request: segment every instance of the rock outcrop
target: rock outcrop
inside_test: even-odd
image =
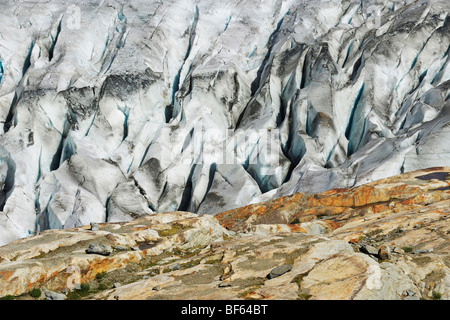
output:
[[[95,0],[49,1],[10,0],[1,2],[0,50],[0,245],[50,229],[71,229],[92,223],[127,221],[156,212],[187,211],[202,214],[214,214],[254,203],[298,193],[321,192],[334,188],[348,188],[404,172],[437,166],[450,166],[450,111],[449,90],[450,2],[446,0],[230,0],[222,1],[200,0]]]
[[[383,299],[450,299],[450,167],[441,167],[408,173],[349,189],[336,189],[317,194],[295,194],[221,213],[215,216],[178,212],[150,215],[126,222],[101,223],[95,228],[89,225],[68,230],[47,230],[39,235],[15,241],[0,248],[0,295],[20,299],[33,299],[28,292],[34,289],[66,295],[66,299],[106,299],[110,300],[145,299],[317,299],[322,300]],[[109,248],[108,255],[85,251],[89,248]]]

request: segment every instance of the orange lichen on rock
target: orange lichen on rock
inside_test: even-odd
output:
[[[317,194],[296,193],[291,195],[275,199],[262,203],[250,205],[220,213],[215,216],[219,221],[221,225],[230,230],[240,230],[247,227],[247,222],[251,224],[297,223],[310,221],[314,219],[332,215],[338,220],[342,218],[346,219],[351,216],[358,216],[375,213],[396,212],[413,209],[414,205],[430,203],[450,198],[450,190],[441,191],[416,178],[420,172],[413,172],[390,178],[384,179],[348,189],[341,188],[333,189]],[[442,187],[442,181],[434,181],[435,185],[440,182]],[[429,169],[425,172],[431,172],[435,170]],[[436,168],[442,171],[444,168]]]
[[[219,220],[220,224],[227,229],[232,230],[242,227],[242,223],[248,220],[252,216],[256,217],[256,220],[260,220],[264,223],[287,223],[289,219],[283,215],[277,213],[293,212],[291,213],[297,212],[300,208],[301,200],[305,194],[297,193],[292,195],[274,199],[264,203],[248,205],[244,207],[230,210],[215,215],[215,218]]]
[[[335,230],[341,227],[343,224],[336,221],[330,220],[323,220],[324,223],[331,227],[331,229]]]
[[[427,272],[419,272],[425,276],[443,264],[448,255],[450,192],[446,187],[450,179],[446,174],[450,169],[439,168],[435,175],[432,170],[413,172],[347,189],[335,189],[316,194],[298,193],[219,213],[215,217],[184,212],[157,214],[118,224],[100,224],[104,230],[96,232],[83,227],[69,230],[56,230],[45,232],[34,238],[20,240],[0,248],[0,296],[21,294],[42,286],[50,290],[63,290],[75,274],[67,272],[72,265],[78,268],[81,283],[96,281],[96,274],[122,269],[134,263],[144,265],[150,256],[174,255],[175,249],[189,253],[182,259],[198,259],[187,269],[173,270],[169,276],[160,271],[176,262],[163,258],[159,267],[160,274],[142,281],[135,289],[140,290],[150,297],[159,293],[154,288],[175,280],[174,275],[179,276],[215,270],[211,261],[229,264],[226,271],[220,271],[214,279],[229,279],[263,278],[278,264],[295,262],[292,270],[304,273],[300,261],[313,261],[312,246],[317,254],[333,258],[317,264],[307,276],[302,276],[302,284],[314,299],[329,297],[355,297],[354,290],[368,294],[367,290],[359,291],[369,273],[366,267],[377,262],[361,254],[360,246],[369,244],[379,251],[380,257],[391,262],[409,263],[400,248],[410,246],[418,252],[431,253],[426,257],[437,260],[430,263]],[[250,285],[237,291],[222,289],[214,291],[213,295],[227,298],[298,298],[298,290],[294,275],[288,274],[265,286]],[[123,247],[106,256],[88,253],[83,249],[92,243]],[[124,286],[100,297],[114,298],[122,290],[133,290]],[[343,276],[344,281],[330,281],[336,276],[329,272],[331,266]],[[355,261],[365,262],[355,268],[350,278],[348,270],[355,266]],[[174,290],[192,290],[181,283]],[[203,289],[210,294],[212,286],[217,287],[217,282]],[[142,272],[140,268],[131,268],[128,272]],[[409,272],[416,267],[412,260]],[[161,230],[173,230],[164,235]],[[305,255],[305,260],[294,255]],[[260,252],[255,256],[256,246]],[[427,297],[428,291],[420,293]],[[424,178],[424,172],[431,173]],[[248,257],[242,254],[248,250]],[[261,262],[254,262],[264,256]],[[351,255],[355,260],[347,260]],[[440,179],[427,179],[436,176]],[[381,277],[387,281],[390,277]]]

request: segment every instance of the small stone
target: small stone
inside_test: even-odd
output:
[[[117,282],[113,284],[113,288],[117,288],[123,286],[119,283]]]
[[[98,254],[106,256],[109,256],[113,251],[111,247],[101,244],[90,244],[88,248],[84,251],[88,254]]]
[[[140,250],[138,246],[134,246],[130,248],[132,251],[139,251]]]
[[[116,251],[128,251],[128,248],[124,246],[119,245],[115,245],[114,247],[113,245],[113,249]]]
[[[91,222],[90,225],[91,226],[90,230],[93,231],[97,231],[99,230],[99,226],[98,223],[95,223]]]
[[[360,247],[360,251],[363,253],[371,255],[378,255],[378,251],[375,247],[368,245],[362,244]]]
[[[158,285],[154,287],[151,289],[154,291],[159,291],[160,290],[160,286]]]
[[[229,283],[223,282],[218,285],[219,288],[229,287],[233,286]]]
[[[50,290],[47,291],[46,290],[44,294],[47,300],[65,300],[67,299],[66,295],[52,291],[48,291]]]
[[[378,255],[381,260],[387,260],[391,258],[391,251],[390,247],[386,245],[382,245],[379,249],[378,251]]]
[[[180,264],[174,264],[176,265],[169,266],[169,270],[173,271],[178,270],[182,269],[181,268]]]
[[[289,264],[285,264],[287,265],[282,265],[275,268],[271,270],[268,276],[267,275],[268,279],[272,279],[280,276],[292,270],[293,265]]]

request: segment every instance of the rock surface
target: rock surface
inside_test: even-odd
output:
[[[379,299],[383,300],[450,299],[450,189],[450,167],[442,167],[408,173],[349,189],[338,189],[318,194],[298,194],[240,208],[213,216],[182,212],[164,213],[146,216],[127,222],[99,223],[98,230],[92,231],[89,226],[67,230],[48,230],[39,235],[15,241],[0,248],[0,296],[14,295],[24,299],[33,288],[41,288],[43,292],[67,292],[67,299],[105,299],[109,300],[146,299],[271,299],[358,300]],[[87,254],[85,250],[91,243],[115,248],[110,255]]]
[[[152,1],[128,0],[18,1],[2,1],[2,20],[0,34],[0,245],[50,229],[70,229],[94,223],[127,221],[156,212],[187,211],[202,214],[212,214],[299,192],[321,192],[334,188],[356,186],[400,173],[436,166],[450,166],[450,113],[449,88],[450,2],[446,0],[252,0],[244,1],[176,0]],[[328,226],[315,224],[309,227],[324,231]]]

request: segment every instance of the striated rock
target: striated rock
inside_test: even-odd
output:
[[[372,246],[368,245],[362,244],[359,249],[361,252],[370,255],[378,255],[379,250],[376,248]]]
[[[383,245],[379,248],[378,253],[378,257],[382,260],[386,260],[390,259],[391,255],[391,251],[390,247],[386,245]]]
[[[88,226],[70,230],[51,230],[43,232],[39,236],[20,240],[0,248],[0,296],[10,295],[17,295],[28,292],[33,288],[43,285],[50,290],[61,290],[70,285],[69,281],[78,281],[84,283],[93,280],[96,274],[108,271],[122,269],[130,263],[138,263],[149,256],[160,255],[177,249],[186,250],[193,247],[204,246],[229,234],[213,217],[209,216],[202,218],[194,214],[183,212],[169,213],[149,216],[126,223],[99,224],[99,231],[90,231]],[[138,251],[112,251],[112,247],[116,245],[138,247]],[[86,252],[87,241],[90,249]]]
[[[397,174],[429,167],[450,165],[450,102],[448,98],[450,75],[449,0],[258,0],[236,1],[182,0],[72,1],[49,0],[43,1],[2,1],[0,64],[0,246],[51,229],[71,229],[97,222],[125,222],[157,212],[186,211],[210,215],[270,200],[255,217],[261,223],[273,225],[314,220],[316,216],[355,214],[354,209],[383,211],[400,192],[414,204],[423,201],[415,189],[405,185],[391,188],[392,195],[372,185],[354,190],[334,191],[315,198],[310,194],[337,188],[350,188]],[[245,229],[246,222],[232,219],[226,224]],[[437,174],[437,182],[446,177]],[[442,192],[449,186],[441,183]]]
[[[127,251],[129,250],[128,247],[119,245],[115,245],[114,247],[113,245],[113,250],[118,251]]]
[[[71,289],[74,284],[87,283],[93,290],[78,298],[115,300],[140,299],[244,299],[377,300],[450,299],[450,249],[447,236],[450,231],[450,190],[439,190],[449,183],[447,178],[450,168],[433,168],[422,171],[408,173],[349,189],[337,189],[314,195],[298,194],[240,208],[213,216],[182,212],[173,212],[146,216],[128,222],[100,223],[97,231],[91,231],[89,225],[69,230],[47,230],[36,236],[18,240],[0,248],[0,296],[25,294],[35,287],[58,292],[65,290],[68,299],[74,299]],[[115,248],[108,256],[85,253],[88,245]],[[292,218],[300,220],[306,216],[308,221],[291,224],[281,223],[281,217],[290,223]],[[321,215],[325,207],[333,214]],[[437,176],[445,179],[433,179]]]

